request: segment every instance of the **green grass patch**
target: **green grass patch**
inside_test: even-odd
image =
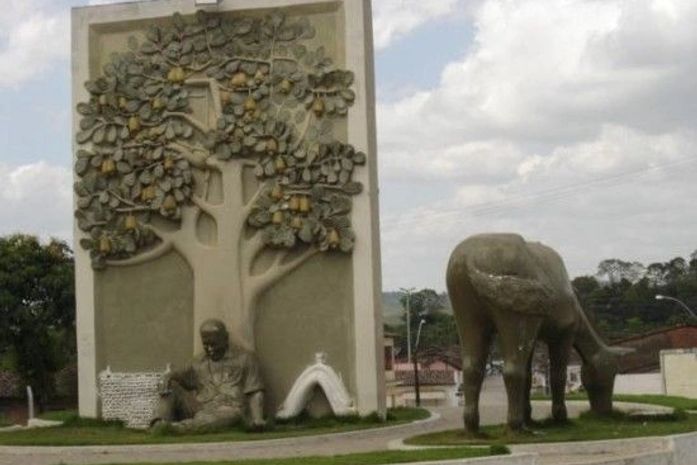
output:
[[[657,395],[641,395],[617,394],[613,396],[613,401],[628,402],[658,405],[677,409],[688,410],[697,410],[697,399],[686,398],[677,396]],[[586,393],[566,394],[566,400],[588,400]],[[534,400],[550,400],[549,396],[536,395],[531,398]]]
[[[62,420],[65,424],[55,427],[0,433],[0,445],[36,445],[59,446],[96,445],[117,445],[218,442],[259,440],[343,432],[372,428],[397,425],[426,418],[430,415],[427,410],[411,408],[388,409],[387,419],[383,420],[376,415],[370,415],[365,417],[353,416],[336,417],[332,416],[315,419],[303,417],[268,425],[264,431],[248,431],[243,426],[202,434],[179,434],[169,431],[152,432],[125,428],[120,422],[105,422],[100,420],[80,418],[75,412],[54,412],[41,418]]]
[[[319,456],[276,459],[263,459],[214,462],[199,462],[177,463],[176,465],[375,465],[444,460],[451,460],[465,458],[473,458],[494,455],[509,454],[508,448],[493,447],[475,448],[459,447],[457,448],[446,448],[403,451],[384,451],[369,453],[358,453],[323,457]],[[175,465],[174,463],[165,463],[161,465]],[[131,465],[150,465],[144,463]]]
[[[600,440],[638,437],[659,436],[697,431],[697,415],[689,415],[680,409],[675,412],[658,415],[633,415],[618,411],[607,417],[598,416],[590,412],[585,412],[577,419],[561,423],[547,420],[536,423],[531,432],[517,433],[510,433],[504,425],[488,426],[482,427],[481,434],[476,437],[469,436],[461,429],[421,435],[410,438],[404,442],[413,445],[445,445],[450,446],[512,444]]]

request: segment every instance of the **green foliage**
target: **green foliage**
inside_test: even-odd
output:
[[[510,450],[507,446],[499,444],[495,444],[490,446],[490,454],[493,455],[506,455],[510,454]]]
[[[410,316],[412,349],[415,343],[419,324],[422,319],[426,321],[422,328],[419,343],[419,351],[424,358],[448,356],[459,343],[459,339],[456,324],[453,316],[446,311],[448,304],[446,295],[438,293],[431,289],[423,289],[410,295]],[[406,323],[398,326],[388,327],[387,330],[398,335],[397,343],[401,354],[407,354],[407,334]],[[401,295],[400,301],[403,308],[402,321],[406,322],[406,295]]]
[[[284,458],[239,460],[216,462],[215,465],[374,465],[422,462],[437,462],[469,458],[484,457],[488,455],[499,455],[510,452],[503,452],[504,446],[497,448],[501,453],[490,452],[495,448],[445,448],[403,451],[382,451],[330,456],[319,456]],[[190,462],[182,465],[211,465],[211,462]],[[176,465],[173,463],[165,463],[162,465]],[[147,465],[145,464],[133,464],[137,465]]]
[[[686,411],[697,410],[697,399],[693,399],[679,396],[655,395],[614,394],[613,401],[658,405]],[[587,395],[584,391],[583,393],[577,393],[567,394],[566,398],[569,400],[588,400]],[[548,400],[550,396],[536,396],[532,399],[539,400]]]
[[[388,409],[387,420],[382,420],[377,415],[341,417],[330,416],[317,419],[304,417],[270,425],[263,431],[249,431],[242,425],[206,434],[178,434],[165,429],[152,432],[125,428],[121,422],[81,418],[74,412],[52,412],[41,417],[65,422],[62,426],[26,431],[20,431],[0,433],[0,445],[52,445],[56,446],[79,445],[156,444],[206,442],[245,441],[334,433],[402,424],[429,417],[429,412],[423,409],[408,408]]]
[[[657,301],[654,296],[661,294],[678,298],[692,308],[697,308],[697,251],[691,255],[689,263],[683,257],[677,257],[663,263],[659,262],[645,266],[638,262],[631,263],[616,259],[605,260],[599,263],[597,276],[583,276],[575,278],[572,283],[581,304],[601,331],[611,339],[618,339],[677,324],[697,323],[676,303],[668,301]]]
[[[456,446],[480,444],[512,444],[527,443],[581,441],[653,436],[676,434],[697,430],[697,415],[685,415],[681,413],[655,416],[647,416],[637,419],[628,414],[619,412],[609,417],[599,417],[590,413],[583,414],[577,419],[562,424],[549,420],[535,423],[534,430],[539,434],[511,434],[505,425],[487,426],[483,428],[481,436],[474,438],[466,435],[462,429],[426,434],[407,439],[405,443],[413,445],[444,446]]]
[[[74,338],[75,309],[74,286],[74,268],[71,250],[65,243],[55,240],[43,246],[36,237],[19,234],[0,238],[0,351],[6,353],[11,352],[18,372],[25,383],[31,385],[38,401],[43,405],[53,393],[53,374],[75,356]]]

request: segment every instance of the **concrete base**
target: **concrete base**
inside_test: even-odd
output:
[[[697,454],[697,432],[668,436],[596,441],[515,445],[510,448],[515,453],[532,453],[538,456],[536,465],[582,464],[595,465],[694,465]]]

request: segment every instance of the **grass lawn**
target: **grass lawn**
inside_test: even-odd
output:
[[[176,465],[367,465],[390,464],[421,461],[449,460],[463,458],[470,458],[505,454],[509,453],[507,449],[498,447],[472,448],[452,448],[431,449],[410,451],[385,451],[370,453],[363,453],[322,457],[318,456],[277,459],[244,460],[217,462],[200,462],[178,463]],[[175,465],[174,463],[165,463],[161,465]],[[148,464],[131,464],[135,465],[150,465]]]
[[[639,395],[617,394],[612,397],[616,401],[659,405],[684,410],[697,410],[697,399],[674,396],[658,395]],[[587,400],[587,393],[578,393],[565,396],[567,400]],[[550,397],[537,395],[532,397],[535,400],[550,400]]]
[[[250,432],[241,427],[203,434],[182,434],[168,433],[154,434],[147,431],[126,429],[120,423],[78,418],[75,413],[65,412],[54,412],[41,416],[45,419],[66,421],[62,426],[20,431],[0,433],[0,445],[47,445],[56,446],[101,445],[151,444],[241,441],[271,439],[342,432],[371,428],[397,425],[429,417],[429,412],[423,409],[407,408],[388,409],[388,417],[385,422],[375,416],[361,417],[330,417],[318,419],[301,418],[291,421],[281,422],[269,426],[265,432]]]
[[[0,427],[3,427],[12,426],[12,423],[4,414],[0,413]]]
[[[631,417],[625,413],[617,412],[611,417],[599,417],[589,412],[584,413],[577,419],[561,424],[549,420],[537,423],[533,429],[533,433],[512,434],[506,430],[505,425],[487,426],[483,427],[481,436],[474,438],[466,435],[461,429],[415,436],[406,440],[406,444],[419,445],[443,445],[456,446],[480,444],[506,444],[581,441],[653,436],[657,436],[697,431],[697,415],[690,415],[680,411],[672,414],[667,414],[654,418],[648,417]]]

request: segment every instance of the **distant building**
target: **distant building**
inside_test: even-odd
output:
[[[612,342],[612,345],[634,348],[635,352],[622,357],[620,367],[620,373],[651,373],[660,371],[660,350],[689,349],[697,347],[697,325],[685,325],[661,329]]]
[[[610,345],[636,349],[633,353],[625,355],[620,359],[620,370],[615,379],[615,394],[666,394],[666,385],[670,386],[672,374],[662,373],[661,352],[672,351],[697,348],[697,325],[685,325],[665,328],[611,342]],[[532,388],[535,393],[548,393],[548,372],[549,366],[547,348],[539,344],[534,354]],[[582,389],[581,376],[581,360],[575,352],[571,356],[567,369],[567,381],[566,392],[573,392]],[[697,379],[697,372],[689,374]]]
[[[420,386],[420,397],[422,406],[457,406],[459,401],[459,389],[462,382],[462,372],[459,363],[447,354],[435,354],[431,351],[420,357],[418,366]],[[387,402],[387,407],[411,406],[415,405],[414,368],[413,364],[407,362],[406,358],[398,357],[395,352],[395,339],[398,335],[390,333],[385,333],[385,371]]]
[[[462,380],[462,370],[441,360],[436,360],[418,364],[421,406],[457,406],[459,402],[459,391]],[[395,375],[397,383],[388,396],[388,406],[415,406],[414,368],[412,364],[407,364],[405,360],[395,363]]]

